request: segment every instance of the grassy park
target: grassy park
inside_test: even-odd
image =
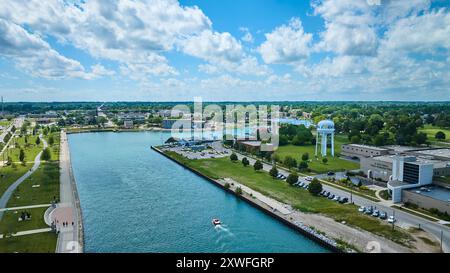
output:
[[[13,207],[26,206],[51,203],[55,198],[59,200],[59,145],[60,137],[59,132],[51,132],[42,128],[37,131],[35,135],[29,134],[24,134],[15,138],[11,143],[11,148],[5,153],[5,157],[10,156],[11,164],[0,168],[0,196],[14,182],[29,170],[32,166],[35,158],[43,148],[43,140],[38,144],[35,143],[39,133],[49,132],[43,135],[49,146],[50,154],[50,160],[42,162],[38,169],[29,177],[15,190],[6,207]],[[55,251],[56,242],[57,236],[53,233],[40,233],[36,234],[0,239],[0,252],[35,252],[46,253]],[[48,208],[37,208],[27,210],[32,216],[32,220],[28,221],[18,221],[21,211],[6,211],[3,218],[0,222],[0,234],[45,228],[48,228],[43,219],[44,212]],[[24,163],[20,163],[20,152],[21,148],[24,152],[25,156]]]
[[[57,240],[57,235],[53,233],[49,232],[47,233],[42,233],[23,236],[16,237],[6,238],[0,240],[0,253],[13,253],[17,252],[22,253],[54,253],[55,251]]]
[[[412,238],[407,232],[398,229],[392,230],[391,226],[371,217],[358,213],[356,205],[342,205],[327,199],[313,196],[305,190],[293,187],[282,181],[273,179],[267,172],[260,171],[256,173],[251,166],[245,167],[239,162],[233,162],[228,158],[193,160],[189,160],[173,152],[167,152],[168,155],[213,179],[226,178],[230,178],[274,199],[291,205],[295,208],[306,213],[319,213],[327,216],[339,222],[345,221],[348,225],[363,229],[391,240],[404,245],[408,245]]]
[[[310,145],[298,146],[292,145],[280,146],[276,152],[276,153],[280,158],[283,161],[286,156],[290,156],[297,160],[297,162],[301,162],[301,156],[305,153],[309,153],[309,158],[308,165],[312,172],[319,173],[324,173],[328,171],[352,170],[359,168],[359,164],[354,162],[338,158],[341,150],[341,145],[349,142],[345,136],[341,136],[337,135],[335,138],[335,157],[327,156],[328,163],[322,163],[322,156],[315,157],[315,145]]]
[[[41,164],[39,168],[16,189],[8,203],[8,207],[26,206],[30,205],[49,204],[55,199],[53,198],[59,199],[59,164],[54,162],[47,162]]]
[[[423,129],[419,129],[420,132],[423,132],[427,134],[427,137],[429,141],[434,142],[443,142],[450,143],[450,129],[445,129],[441,128],[431,125],[425,125]],[[438,132],[441,131],[446,135],[446,139],[444,140],[439,140],[435,138],[436,133]]]

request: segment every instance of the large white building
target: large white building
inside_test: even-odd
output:
[[[397,203],[402,201],[402,191],[406,189],[418,187],[432,184],[433,180],[433,163],[429,162],[418,161],[416,157],[412,156],[396,156],[393,158],[392,171],[392,177],[387,185],[391,193],[393,203]]]

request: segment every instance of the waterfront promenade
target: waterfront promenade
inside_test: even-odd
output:
[[[57,225],[57,229],[59,232],[56,250],[57,253],[79,253],[83,252],[83,229],[80,204],[79,201],[75,181],[72,170],[69,147],[66,132],[61,130],[60,155],[60,203],[58,204],[56,209],[51,212],[51,218]],[[68,222],[68,227],[61,227],[61,222]]]

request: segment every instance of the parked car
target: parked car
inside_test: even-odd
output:
[[[333,199],[333,201],[339,201],[340,199],[340,197],[336,195]]]
[[[373,209],[370,207],[366,208],[366,209],[364,213],[368,215],[371,215],[373,213]]]
[[[309,176],[304,179],[307,181],[312,181],[314,178],[310,176]]]
[[[300,187],[302,187],[306,184],[304,182],[300,182],[298,185]]]
[[[308,185],[306,184],[302,187],[305,189],[309,188],[308,187]]]
[[[364,213],[366,209],[364,206],[362,206],[357,210],[360,212]]]
[[[330,200],[335,198],[335,195],[334,194],[330,194],[328,197],[329,200],[330,198]]]
[[[381,212],[379,218],[383,220],[387,219],[387,213],[385,212]]]
[[[325,192],[324,195],[324,197],[328,197],[330,194],[330,192]]]
[[[393,216],[389,216],[388,221],[388,223],[395,223],[396,221],[395,217]]]
[[[379,217],[380,214],[378,210],[375,210],[372,214],[373,217]]]
[[[348,202],[348,198],[346,197],[342,198],[341,198],[339,202],[339,203],[343,204]]]
[[[328,176],[332,176],[336,174],[335,173],[331,171],[330,170],[327,174]]]

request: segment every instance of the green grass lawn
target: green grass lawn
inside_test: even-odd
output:
[[[445,142],[450,143],[450,129],[445,129],[430,125],[425,125],[423,129],[419,129],[420,132],[423,132],[427,134],[427,137],[429,141],[434,142]],[[435,137],[435,136],[438,131],[441,131],[445,133],[446,137],[446,139],[444,140],[437,140]]]
[[[6,128],[10,125],[12,121],[4,120],[0,120],[0,126],[4,127],[5,128]]]
[[[20,149],[23,149],[25,153],[25,161],[29,162],[34,161],[35,157],[39,154],[38,153],[42,151],[43,147],[42,141],[38,146],[35,142],[38,136],[27,135],[27,143],[25,143],[25,136],[15,138],[15,144],[16,142],[15,148],[13,148],[9,149],[9,154],[14,162],[16,162],[20,161],[19,159]]]
[[[47,147],[50,149],[51,153],[51,161],[58,161],[59,159],[60,141],[60,132],[58,131],[59,132],[49,133],[48,134],[48,135],[44,137],[47,142],[49,146]],[[54,141],[53,145],[50,145],[49,143],[49,139],[52,134]]]
[[[303,212],[310,213],[320,213],[332,218],[339,222],[345,221],[349,225],[357,227],[366,230],[402,244],[407,245],[412,238],[408,233],[397,229],[393,231],[391,226],[384,223],[377,219],[362,214],[357,211],[357,207],[353,205],[342,205],[333,201],[324,198],[312,196],[309,192],[289,185],[285,182],[273,179],[267,172],[255,172],[251,166],[245,168],[240,162],[234,163],[227,158],[198,160],[189,160],[169,151],[169,155],[198,171],[214,179],[225,178],[230,178],[251,188],[265,195],[280,201],[291,205],[295,208]]]
[[[3,217],[0,223],[0,234],[4,234],[8,232],[12,232],[14,233],[22,231],[32,230],[37,229],[48,228],[44,221],[44,214],[47,208],[35,208],[33,209],[21,210],[13,211],[9,211],[5,212]],[[21,212],[27,212],[31,214],[31,221],[17,221],[21,214]]]
[[[32,205],[45,204],[51,203],[55,196],[59,200],[59,164],[56,162],[47,162],[41,164],[37,171],[34,173],[18,187],[9,201],[7,206],[12,207]],[[34,185],[41,185],[38,187],[31,187]]]
[[[0,239],[0,253],[12,253],[16,252],[23,253],[55,253],[56,246],[57,240],[57,235],[51,232],[44,233],[8,238]]]
[[[7,188],[19,178],[27,172],[32,166],[32,164],[27,164],[24,166],[21,164],[13,164],[15,165],[5,166],[0,168],[0,197],[5,192]]]
[[[308,163],[309,168],[316,173],[324,173],[330,171],[351,170],[359,168],[359,164],[354,162],[338,158],[341,150],[341,145],[349,142],[346,137],[347,136],[339,135],[335,137],[335,157],[327,156],[328,162],[324,164],[320,155],[315,159],[315,145],[311,145],[299,146],[292,145],[280,146],[276,152],[280,157],[282,161],[286,156],[290,156],[294,158],[299,162],[301,161],[301,156],[305,153],[309,153],[310,160]]]

